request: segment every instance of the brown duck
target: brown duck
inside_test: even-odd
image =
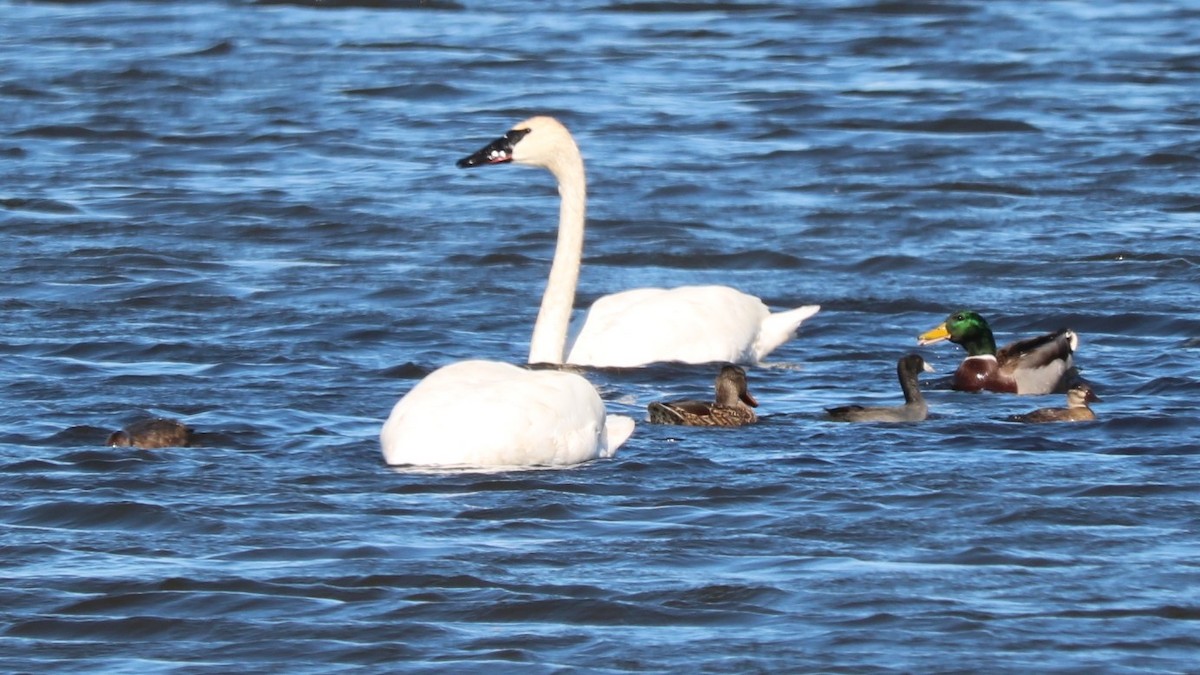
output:
[[[757,400],[748,392],[746,374],[743,368],[735,365],[727,365],[722,367],[715,381],[716,401],[683,400],[668,402],[655,402],[648,405],[649,419],[652,423],[677,425],[734,427],[754,423],[758,420],[753,408],[758,406]]]
[[[130,446],[145,449],[189,446],[191,441],[191,429],[176,420],[161,418],[153,418],[139,421],[111,434],[105,444],[109,446],[126,447]]]
[[[1075,375],[1073,353],[1078,347],[1078,336],[1069,329],[1014,342],[997,351],[993,334],[987,322],[976,312],[963,310],[952,314],[939,326],[919,336],[918,345],[926,345],[948,340],[963,347],[968,354],[954,374],[952,389],[973,392],[984,390],[1017,394],[1038,395],[1065,391]]]
[[[1013,421],[1031,423],[1060,422],[1091,421],[1096,419],[1096,414],[1089,408],[1088,403],[1101,401],[1086,383],[1080,383],[1067,391],[1067,408],[1045,408],[1019,415],[1015,415],[1009,418]]]

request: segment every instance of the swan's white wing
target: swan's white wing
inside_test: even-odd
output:
[[[511,467],[568,465],[612,455],[633,429],[608,431],[605,407],[594,387],[579,375],[555,371],[531,371],[508,364],[485,361],[463,361],[444,367],[427,376],[396,404],[380,435],[386,463],[434,466]]]
[[[672,289],[640,288],[602,297],[591,306],[569,351],[567,362],[580,365],[607,367],[633,367],[655,362],[674,361],[688,363],[730,362],[752,364],[791,336],[801,320],[817,311],[817,306],[774,315],[759,298],[722,286],[686,286]],[[777,321],[772,318],[798,312],[796,320]],[[771,326],[771,336],[762,335],[764,326]]]
[[[635,422],[633,418],[621,415],[607,415],[606,420],[607,442],[607,454],[603,455],[605,457],[611,457],[620,446],[628,439],[634,430],[635,426]]]
[[[760,361],[776,348],[794,337],[802,322],[820,311],[820,305],[807,305],[790,310],[770,314],[762,323],[759,335],[754,346],[755,361]]]

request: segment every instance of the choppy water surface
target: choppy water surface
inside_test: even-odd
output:
[[[1200,649],[1200,471],[1197,454],[1200,116],[1200,14],[1188,3],[987,2],[551,2],[368,2],[0,3],[0,238],[0,324],[1,666],[6,671],[484,670],[950,672],[954,671],[1193,672]],[[553,243],[556,195],[549,175],[510,166],[459,172],[453,162],[531,113],[554,113],[572,127],[587,158],[592,198],[580,307],[604,293],[644,284],[730,283],[781,306],[823,304],[798,337],[749,374],[764,420],[748,430],[689,430],[642,425],[614,459],[558,471],[438,474],[399,472],[382,465],[376,433],[395,400],[433,367],[467,357],[523,362]],[[962,305],[988,315],[1002,343],[1069,324],[1082,336],[1078,363],[1104,400],[1092,425],[1018,426],[1005,416],[1061,402],[1059,397],[970,396],[927,379],[932,420],[917,426],[848,426],[821,420],[824,406],[899,399],[893,365],[922,332]],[[614,410],[641,417],[648,401],[708,393],[715,368],[663,365],[635,371],[587,371]],[[180,417],[199,431],[199,447],[156,452],[102,447],[108,431],[147,413]],[[920,350],[945,377],[962,353],[946,343]]]

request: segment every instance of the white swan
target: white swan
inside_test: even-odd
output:
[[[524,468],[538,466],[564,466],[612,456],[635,428],[631,417],[605,414],[605,406],[593,385],[579,375],[557,371],[532,371],[496,361],[468,360],[444,366],[424,378],[395,405],[380,434],[384,460],[391,465],[485,468]]]
[[[691,363],[723,362],[755,364],[794,335],[802,321],[820,311],[816,304],[773,314],[760,299],[725,286],[688,286],[671,289],[641,288],[602,297],[591,306],[573,340],[568,344],[568,331],[581,264],[585,223],[586,182],[582,157],[569,131],[554,118],[539,116],[519,123],[502,137],[457,164],[461,168],[509,162],[547,168],[556,178],[561,198],[557,246],[543,299],[533,332],[528,361],[532,363],[571,364],[598,367],[633,367],[668,361]]]

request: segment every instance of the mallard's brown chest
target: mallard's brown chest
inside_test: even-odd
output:
[[[1005,374],[999,367],[997,360],[993,357],[969,357],[960,364],[955,374],[953,388],[960,391],[976,392],[985,390],[1006,393],[1017,393],[1017,383],[1012,377]]]

